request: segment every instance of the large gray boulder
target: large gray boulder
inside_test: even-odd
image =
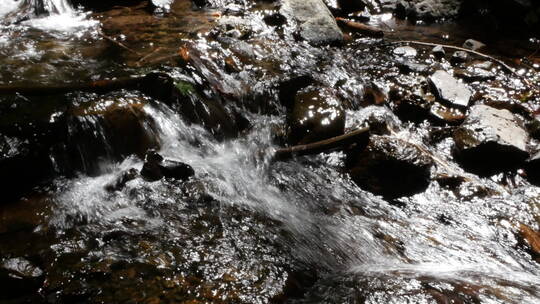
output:
[[[518,118],[508,110],[500,110],[484,105],[477,105],[471,107],[469,115],[463,123],[454,133],[454,138],[456,145],[456,156],[465,168],[473,172],[483,175],[487,175],[514,168],[518,165],[522,164],[529,155],[527,148],[529,137],[528,133],[521,124]]]
[[[336,22],[333,16],[322,0],[283,0],[280,12],[286,17],[289,23],[293,22],[297,24],[299,33],[302,38],[313,45],[321,45],[339,42],[343,41],[343,35]]]

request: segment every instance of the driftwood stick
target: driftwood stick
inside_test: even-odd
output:
[[[18,93],[22,95],[28,96],[49,95],[62,94],[74,91],[96,92],[100,93],[112,91],[125,88],[137,88],[140,83],[144,80],[144,77],[137,77],[133,78],[123,78],[108,80],[101,80],[84,83],[55,85],[48,86],[42,85],[34,86],[30,85],[26,86],[25,85],[13,86],[0,86],[0,95],[12,95]]]
[[[142,56],[144,55],[128,47],[124,44],[116,40],[111,37],[106,35],[100,30],[99,29],[98,33],[101,37],[122,48],[130,52],[140,56]]]
[[[276,150],[274,154],[274,158],[278,160],[282,160],[297,155],[304,155],[315,154],[323,152],[328,151],[351,144],[357,141],[361,136],[365,136],[368,131],[369,133],[369,127],[364,127],[342,135],[313,143],[294,146],[283,148]]]
[[[381,30],[377,28],[360,23],[343,18],[337,16],[336,21],[337,21],[353,31],[361,33],[371,37],[380,38],[384,36],[384,32]]]
[[[506,70],[512,74],[523,80],[526,84],[535,88],[538,89],[540,88],[537,85],[531,84],[528,79],[524,76],[518,73],[511,67],[507,64],[501,60],[489,55],[476,51],[461,47],[450,45],[435,43],[424,42],[408,40],[404,40],[400,41],[396,41],[391,43],[402,44],[400,43],[407,44],[412,44],[428,46],[441,46],[445,48],[457,50],[467,52],[485,58],[494,62],[498,64]]]
[[[139,59],[136,63],[138,65],[143,62],[144,62],[150,57],[159,51],[160,51],[164,48],[160,47],[158,47],[156,48],[144,56]]]

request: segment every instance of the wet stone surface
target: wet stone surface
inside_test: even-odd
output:
[[[343,39],[343,35],[341,31],[338,27],[333,17],[322,0],[283,0],[280,12],[291,22],[294,22],[298,24],[298,30],[301,37],[310,43],[316,45],[321,45],[333,43],[340,43]]]
[[[469,103],[472,96],[472,92],[467,88],[467,86],[461,83],[451,75],[445,71],[439,70],[429,77],[430,83],[433,87],[435,93],[440,100],[449,104],[453,106],[462,107],[467,107]]]
[[[348,163],[351,168],[350,172],[352,179],[364,189],[389,199],[412,195],[423,191],[428,187],[430,176],[430,169],[432,165],[432,160],[420,147],[402,140],[388,136],[371,136],[369,144],[364,151],[353,151],[349,157]]]
[[[332,90],[328,88],[323,88],[312,86],[301,90],[296,94],[293,108],[289,118],[290,132],[289,141],[293,144],[303,144],[325,139],[343,134],[345,123],[345,113],[340,101]]]
[[[464,123],[454,132],[458,156],[467,166],[473,170],[492,172],[514,167],[522,163],[528,156],[527,144],[529,136],[526,130],[524,129],[516,116],[507,110],[498,110],[488,106],[482,105],[472,106],[468,116]]]

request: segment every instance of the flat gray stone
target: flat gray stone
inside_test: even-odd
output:
[[[433,88],[436,95],[440,100],[449,104],[449,105],[461,107],[467,107],[469,103],[472,96],[472,93],[466,85],[460,82],[455,78],[447,72],[442,70],[437,70],[433,75],[428,78]]]
[[[339,42],[343,41],[343,35],[336,22],[334,17],[328,9],[322,0],[282,0],[282,4],[280,12],[286,17],[289,22],[292,20],[298,24],[300,36],[311,44],[314,45],[321,45]]]
[[[509,111],[504,109],[500,110],[486,105],[476,105],[471,108],[468,117],[456,132],[461,132],[461,134],[467,134],[467,136],[461,136],[456,142],[461,149],[467,149],[474,148],[482,144],[489,142],[494,142],[501,145],[511,146],[526,153],[527,142],[529,137],[526,130],[520,126],[515,115]]]
[[[393,50],[393,53],[398,56],[405,57],[416,57],[417,53],[417,51],[415,48],[408,46],[401,46],[403,47],[398,47]]]
[[[453,135],[457,150],[456,151],[458,158],[467,169],[487,175],[511,169],[523,163],[529,156],[527,145],[529,139],[529,135],[516,116],[509,111],[504,109],[500,110],[486,105],[477,105],[470,108],[470,113],[461,126],[456,129]]]

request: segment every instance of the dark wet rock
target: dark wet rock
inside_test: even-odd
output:
[[[71,109],[66,120],[65,141],[59,141],[53,148],[53,153],[61,171],[65,174],[71,174],[75,171],[82,171],[88,174],[99,174],[101,169],[99,162],[105,160],[120,161],[130,155],[134,154],[142,158],[147,150],[159,148],[160,144],[156,123],[143,109],[145,103],[127,103],[117,100],[110,105],[106,99],[97,101],[88,106]]]
[[[465,112],[461,109],[451,108],[438,103],[434,103],[431,107],[430,112],[434,118],[452,125],[459,124],[463,122],[466,117]]]
[[[117,191],[121,190],[125,186],[127,182],[133,180],[139,176],[139,172],[136,169],[132,168],[131,169],[124,171],[123,171],[110,182],[105,187],[106,190],[111,192],[113,191]]]
[[[415,48],[408,46],[402,46],[394,49],[393,52],[396,55],[400,57],[416,57],[417,53],[417,51]]]
[[[230,74],[237,73],[239,73],[241,70],[238,61],[235,57],[231,56],[229,56],[225,58],[224,63],[225,71]]]
[[[12,258],[3,260],[0,264],[0,283],[2,287],[2,292],[0,292],[0,301],[10,303],[33,303],[39,300],[37,293],[43,281],[43,271],[38,267],[34,265],[29,261],[23,258]]]
[[[524,224],[519,224],[519,233],[520,241],[522,245],[526,246],[532,256],[540,263],[540,232],[536,231],[530,227]]]
[[[246,40],[250,38],[253,34],[253,30],[249,20],[236,16],[225,16],[217,20],[219,21],[216,29],[220,31],[220,35],[222,35],[233,38],[242,40]]]
[[[540,140],[540,116],[535,114],[527,124],[527,128],[531,137],[535,139]]]
[[[435,100],[435,96],[429,92],[429,85],[423,77],[418,79],[420,85],[400,87],[395,87],[390,90],[389,95],[393,111],[402,121],[421,122],[429,118],[430,116],[429,112],[432,104]]]
[[[342,12],[342,13],[346,14],[363,11],[365,9],[366,5],[363,0],[337,0],[337,3]]]
[[[361,106],[380,105],[385,104],[388,100],[388,90],[380,85],[376,83],[372,82],[364,87],[364,92],[362,101],[360,103]]]
[[[528,155],[527,149],[528,135],[527,131],[522,127],[516,116],[506,110],[500,110],[484,105],[479,105],[471,107],[469,115],[464,122],[454,133],[454,139],[456,143],[456,159],[468,170],[483,175],[487,175],[506,170],[511,169],[524,162]]]
[[[438,19],[448,17],[453,17],[458,15],[462,0],[402,0],[397,2],[396,9],[397,15],[401,17],[407,17],[415,19],[430,20]]]
[[[324,3],[320,0],[282,0],[282,6],[280,12],[287,18],[289,23],[294,22],[298,24],[298,29],[300,36],[311,44],[316,45],[321,45],[343,42],[343,35],[334,18]]]
[[[288,116],[288,124],[290,129],[289,140],[290,144],[304,144],[329,138],[340,135],[344,133],[345,119],[345,113],[339,100],[332,89],[322,87],[310,86],[299,91],[295,97],[294,106]]]
[[[146,180],[151,181],[155,181],[159,180],[163,178],[170,178],[180,180],[186,180],[190,177],[194,175],[194,171],[192,167],[184,163],[175,160],[165,159],[155,151],[152,150],[147,153],[143,167],[140,173]]]
[[[150,96],[163,102],[179,112],[189,123],[199,124],[210,130],[217,139],[236,137],[242,130],[238,122],[235,118],[234,113],[225,107],[217,95],[207,96],[202,93],[203,89],[191,83],[180,81],[175,83],[173,79],[166,74],[158,73],[151,73],[145,76],[145,82],[140,88],[141,91]]]
[[[279,13],[274,13],[266,16],[263,19],[266,24],[270,26],[274,26],[278,27],[283,25],[287,22],[286,17]]]
[[[457,80],[451,75],[445,71],[441,70],[438,70],[431,76],[429,78],[430,83],[436,96],[442,101],[450,105],[454,106],[463,107],[467,107],[469,103],[472,96],[472,93],[467,86]]]
[[[432,50],[432,54],[437,58],[441,58],[445,57],[446,53],[443,47],[444,46],[439,45],[437,46],[435,46]]]
[[[493,37],[500,37],[500,33],[509,34],[515,36],[528,37],[532,33],[540,33],[540,2],[532,0],[500,0],[496,1],[484,0],[479,0],[475,1],[464,1],[460,14],[462,17],[472,21],[478,27],[484,30]]]
[[[477,51],[481,49],[486,46],[485,44],[479,41],[473,39],[469,39],[464,42],[463,47],[474,51]]]
[[[432,164],[432,159],[421,149],[418,146],[404,140],[389,136],[381,136],[373,135],[370,139],[369,143],[365,150],[359,153],[352,155],[348,155],[348,162],[352,179],[363,189],[384,197],[390,199],[412,195],[421,192],[426,189],[430,181],[430,171]]]
[[[473,66],[470,66],[465,69],[457,69],[454,71],[454,75],[459,78],[460,78],[469,83],[479,81],[485,81],[492,80],[496,78],[496,73],[485,69]]]
[[[21,278],[35,278],[39,277],[43,275],[43,271],[38,267],[32,265],[32,263],[25,259],[21,258],[11,258],[13,259],[8,259],[2,262],[1,267],[3,270],[7,271],[12,275]]]
[[[366,9],[358,11],[354,12],[353,12],[347,15],[347,17],[355,21],[366,23],[370,21],[372,17],[371,13]]]
[[[370,133],[380,135],[388,135],[393,131],[398,131],[402,123],[399,119],[388,107],[382,106],[369,106],[357,111],[348,113],[346,120],[346,130],[353,130],[362,127],[370,127]]]
[[[46,147],[33,143],[26,139],[15,137],[10,137],[0,134],[0,179],[2,182],[2,190],[3,202],[8,202],[16,199],[23,195],[33,188],[35,185],[51,176],[53,172],[53,166],[48,156]]]
[[[467,62],[469,59],[469,55],[467,52],[463,51],[457,51],[453,53],[451,59],[450,57],[450,62],[455,65]]]
[[[527,160],[524,166],[524,169],[527,176],[527,178],[531,183],[536,185],[540,185],[540,151],[534,154],[528,159]]]
[[[311,76],[305,75],[293,77],[280,83],[278,90],[278,96],[281,104],[290,110],[294,107],[295,99],[296,94],[302,89],[303,89],[314,83],[315,81]]]
[[[406,74],[413,73],[424,74],[428,72],[430,68],[428,65],[414,62],[409,60],[400,60],[402,61],[398,61],[399,68],[401,72]]]

